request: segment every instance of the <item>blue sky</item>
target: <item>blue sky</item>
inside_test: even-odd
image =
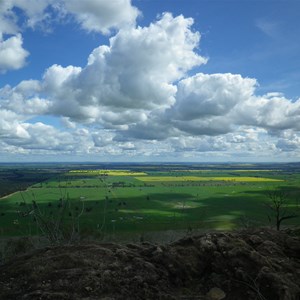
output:
[[[299,161],[300,157],[300,2],[295,0],[236,1],[232,0],[213,1],[171,0],[160,1],[98,0],[27,0],[0,1],[0,161]]]

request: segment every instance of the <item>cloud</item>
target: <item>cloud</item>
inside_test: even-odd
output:
[[[18,34],[14,36],[10,37],[5,40],[1,40],[1,33],[0,35],[0,73],[4,73],[9,70],[16,70],[21,68],[25,65],[27,56],[29,55],[28,51],[27,51],[22,47],[23,41],[21,34]]]
[[[73,14],[78,23],[85,29],[88,31],[94,31],[103,33],[108,34],[112,28],[116,29],[123,28],[128,25],[135,25],[135,21],[139,13],[138,9],[131,5],[131,0],[114,0],[110,1],[104,0],[87,0],[83,1],[73,0],[65,0],[65,7],[68,12]]]
[[[23,26],[32,28],[39,22],[40,22],[46,18],[44,11],[50,2],[47,0],[30,0],[26,1],[18,0],[12,0],[8,1],[1,1],[0,6],[0,74],[10,70],[18,70],[25,66],[29,52],[23,48],[23,39],[21,33]],[[25,18],[25,22],[23,25],[14,9],[14,8],[18,8],[23,11]]]
[[[173,138],[169,141],[171,141],[171,145],[174,147],[174,151],[179,152],[206,152],[227,151],[230,146],[230,144],[222,137],[211,137],[205,136],[207,137],[200,137],[187,136],[183,137],[179,137]]]
[[[71,121],[70,120],[68,117],[61,117],[60,121],[61,120],[62,127],[63,125],[66,128],[71,129],[75,129],[76,127],[76,123],[75,123]]]
[[[12,140],[19,139],[28,138],[28,134],[26,130],[24,129],[20,123],[21,119],[17,114],[11,111],[3,109],[0,109],[0,135],[1,139],[14,139]]]
[[[236,120],[237,124],[251,125],[267,129],[271,132],[287,130],[288,129],[292,129],[296,131],[300,131],[300,99],[293,102],[282,95],[277,93],[271,93],[263,96],[250,97],[248,100],[238,105],[233,115]]]
[[[19,140],[18,145],[26,149],[34,149],[55,150],[63,150],[70,149],[73,145],[71,137],[68,133],[59,131],[52,126],[44,124],[40,122],[33,124],[25,123],[21,126],[27,131],[28,135],[25,139]],[[14,144],[17,145],[17,143]]]
[[[46,20],[50,17],[46,10],[49,5],[55,1],[51,0],[25,0],[27,1],[19,0],[12,0],[7,2],[11,2],[11,9],[14,7],[21,9],[24,13],[26,17],[25,23],[24,25],[28,27],[33,28],[40,23],[45,21]]]
[[[226,133],[232,130],[231,126],[235,123],[229,115],[238,103],[242,103],[249,99],[253,94],[257,80],[247,78],[243,78],[239,75],[229,74],[205,74],[199,73],[194,76],[181,80],[178,85],[178,91],[176,97],[176,103],[167,112],[176,128],[191,134],[200,135],[213,135]]]
[[[298,136],[297,135],[296,139],[292,140],[279,139],[277,143],[276,142],[276,147],[282,151],[287,152],[292,152],[300,149],[300,137]]]
[[[72,15],[82,28],[88,31],[93,31],[106,34],[110,33],[110,29],[119,29],[125,26],[134,26],[136,18],[139,14],[138,9],[131,5],[131,0],[115,0],[111,1],[101,0],[88,0],[84,1],[70,0],[12,0],[8,1],[1,1],[0,6],[0,73],[4,73],[10,70],[18,70],[25,66],[29,52],[23,48],[23,41],[21,31],[27,28],[34,28],[38,27],[42,28],[51,27],[51,21],[55,20],[54,14],[63,16]],[[15,9],[16,8],[22,11],[23,15],[21,19]],[[9,35],[9,37],[4,36]]]
[[[103,131],[97,131],[92,134],[92,137],[95,147],[97,147],[101,148],[112,144],[113,143],[113,139],[115,134],[111,132],[106,130],[101,130]]]
[[[256,83],[256,79],[242,78],[242,76],[228,73],[226,74],[206,74],[198,73],[196,75],[183,80],[178,85],[178,92],[176,98],[177,99],[176,103],[172,108],[172,114],[175,114],[175,119],[186,120],[202,119],[207,117],[216,116],[224,116],[234,108],[236,104],[246,101],[253,95]]]
[[[1,120],[0,123],[0,131],[1,141],[7,145],[26,150],[32,153],[36,153],[36,151],[43,151],[46,153],[88,153],[90,148],[95,147],[89,132],[87,129],[79,129],[71,131],[64,131],[54,127],[54,126],[41,123],[40,121],[33,124],[20,121],[13,119],[14,115],[8,112],[0,111]]]
[[[72,14],[85,30],[107,33],[113,28],[120,28],[109,40],[108,44],[97,47],[89,56],[85,67],[52,65],[45,72],[41,80],[24,80],[14,87],[6,86],[0,89],[0,126],[1,146],[15,153],[45,153],[88,154],[114,156],[126,155],[140,157],[180,157],[192,158],[220,152],[220,156],[238,153],[243,157],[259,152],[268,155],[290,153],[299,153],[300,112],[300,99],[292,101],[282,94],[274,93],[258,95],[256,89],[258,84],[255,78],[245,78],[238,74],[225,73],[209,74],[198,73],[191,76],[194,69],[206,63],[207,59],[199,54],[200,33],[193,30],[193,19],[166,13],[162,15],[148,26],[142,27],[134,25],[138,12],[129,1],[124,1],[129,11],[124,10],[124,19],[120,18],[119,24],[113,17],[109,20],[101,19],[103,12],[100,8],[106,5],[107,12],[117,16],[121,10],[111,6],[112,2],[97,1],[75,2],[42,1],[40,6],[34,9],[35,0],[28,2],[28,9],[18,1],[9,2],[22,7],[28,17],[28,26],[36,26],[47,17],[47,5],[65,5],[66,14]],[[7,33],[11,34],[1,45],[9,41],[17,43],[13,48],[24,54],[19,60],[19,68],[24,63],[28,54],[22,47],[22,37],[17,30],[14,12],[8,8],[0,19]],[[17,64],[17,54],[10,64],[2,67],[3,71],[11,69],[13,64]],[[56,120],[58,124],[43,122],[43,116],[50,116]],[[95,14],[88,21],[84,18],[90,14]],[[96,5],[98,9],[91,9]]]
[[[6,86],[0,90],[0,108],[12,111],[22,117],[23,120],[31,118],[33,116],[40,115],[48,112],[51,105],[50,101],[39,97],[39,93],[41,92],[41,87],[39,81],[33,80],[29,80],[27,81],[22,81],[20,84],[13,88]]]
[[[277,38],[279,35],[279,28],[278,24],[272,21],[267,20],[263,19],[258,19],[255,24],[257,28],[263,32],[263,33],[272,38]]]
[[[172,125],[172,119],[167,119],[165,115],[163,110],[159,112],[155,111],[151,112],[147,117],[147,119],[141,122],[134,124],[130,124],[127,128],[127,130],[119,130],[115,140],[122,141],[127,141],[132,139],[132,138],[140,140],[159,140],[157,141],[165,140],[170,137],[181,135]]]
[[[55,65],[49,68],[44,75],[42,85],[45,91],[53,101],[52,114],[62,115],[76,121],[91,123],[96,122],[102,123],[107,126],[133,125],[145,121],[152,110],[169,108],[176,101],[175,96],[177,89],[175,82],[185,76],[187,71],[206,62],[206,60],[194,51],[199,44],[200,34],[191,31],[192,19],[187,19],[182,16],[174,17],[170,14],[164,14],[160,19],[146,27],[128,28],[120,30],[116,35],[111,38],[109,46],[101,46],[94,50],[89,57],[87,66],[83,69],[70,66],[65,68]]]
[[[0,4],[0,35],[1,39],[4,34],[14,35],[19,32],[18,31],[18,26],[16,21],[16,16],[11,9],[12,7],[11,3],[6,1],[1,1]]]
[[[112,28],[119,29],[127,25],[134,26],[136,19],[140,13],[138,9],[132,5],[130,0],[114,0],[110,1],[102,0],[87,0],[83,1],[71,0],[10,0],[0,2],[0,16],[1,34],[15,34],[21,31],[18,25],[20,19],[14,8],[21,9],[25,17],[22,26],[34,28],[44,22],[50,23],[55,18],[53,14],[66,16],[68,14],[73,15],[76,21],[87,31],[94,31],[107,34]]]

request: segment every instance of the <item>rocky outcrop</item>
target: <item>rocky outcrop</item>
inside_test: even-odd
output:
[[[160,245],[147,243],[122,245],[112,244],[100,244],[96,243],[81,245],[49,247],[17,257],[0,267],[0,299],[140,299],[198,299],[215,300],[228,299],[295,300],[300,299],[300,239],[286,233],[263,229],[257,229],[250,232],[237,232],[209,233],[197,236],[190,236],[168,245]]]

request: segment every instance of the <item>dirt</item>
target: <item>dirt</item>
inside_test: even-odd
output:
[[[211,233],[187,237],[170,244],[162,245],[147,243],[121,245],[115,244],[88,243],[69,246],[48,247],[18,256],[0,267],[0,299],[103,299],[109,300],[116,299],[194,299],[219,300],[223,299],[294,300],[300,300],[300,238],[285,232],[278,232],[267,229],[258,229],[250,231]]]

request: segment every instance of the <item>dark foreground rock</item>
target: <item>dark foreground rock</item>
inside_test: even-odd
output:
[[[50,247],[32,252],[26,255],[20,256],[0,267],[0,299],[111,299],[217,299],[300,300],[300,239],[281,232],[261,229],[252,232],[224,233],[213,233],[189,237],[167,245],[156,245],[147,243],[122,245],[112,244],[92,244],[68,246]]]

